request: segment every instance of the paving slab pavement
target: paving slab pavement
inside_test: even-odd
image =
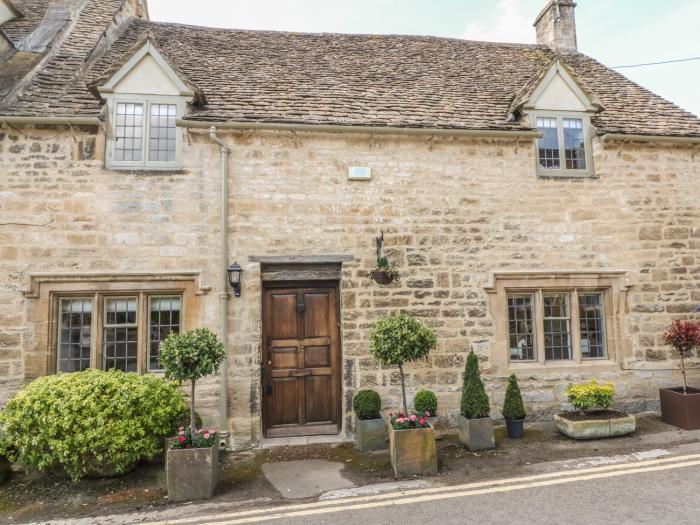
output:
[[[343,464],[339,462],[322,460],[298,460],[263,464],[262,470],[265,477],[285,499],[298,499],[316,496],[332,490],[354,488],[355,484],[342,476]]]

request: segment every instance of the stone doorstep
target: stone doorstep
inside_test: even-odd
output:
[[[340,434],[335,435],[327,435],[305,436],[294,437],[274,438],[263,438],[260,443],[259,447],[262,449],[268,449],[277,447],[306,445],[325,444],[340,444],[353,442],[353,436],[344,436]]]

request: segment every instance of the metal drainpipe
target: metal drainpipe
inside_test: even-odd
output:
[[[221,193],[220,198],[221,206],[220,227],[221,231],[220,276],[220,289],[219,293],[220,303],[220,335],[224,346],[225,356],[220,369],[221,387],[219,403],[220,419],[220,448],[228,447],[227,415],[227,406],[228,384],[227,376],[228,344],[228,311],[229,287],[227,270],[228,262],[228,182],[229,170],[228,163],[229,147],[217,135],[217,129],[214,125],[208,129],[210,139],[220,147],[220,161]]]

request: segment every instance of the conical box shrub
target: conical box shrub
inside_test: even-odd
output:
[[[512,374],[508,379],[502,415],[507,420],[521,420],[525,418],[526,414],[516,375]]]
[[[483,382],[481,378],[477,356],[471,350],[467,359],[464,375],[464,380],[461,401],[461,415],[467,419],[476,419],[488,417],[490,414],[489,400],[485,390]]]

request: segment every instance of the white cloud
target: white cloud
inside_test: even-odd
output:
[[[499,0],[497,7],[498,15],[493,23],[470,22],[460,37],[469,40],[477,40],[503,42],[534,43],[536,39],[535,30],[533,26],[534,16],[529,10],[524,12],[517,6],[523,7],[523,3],[516,0]]]

